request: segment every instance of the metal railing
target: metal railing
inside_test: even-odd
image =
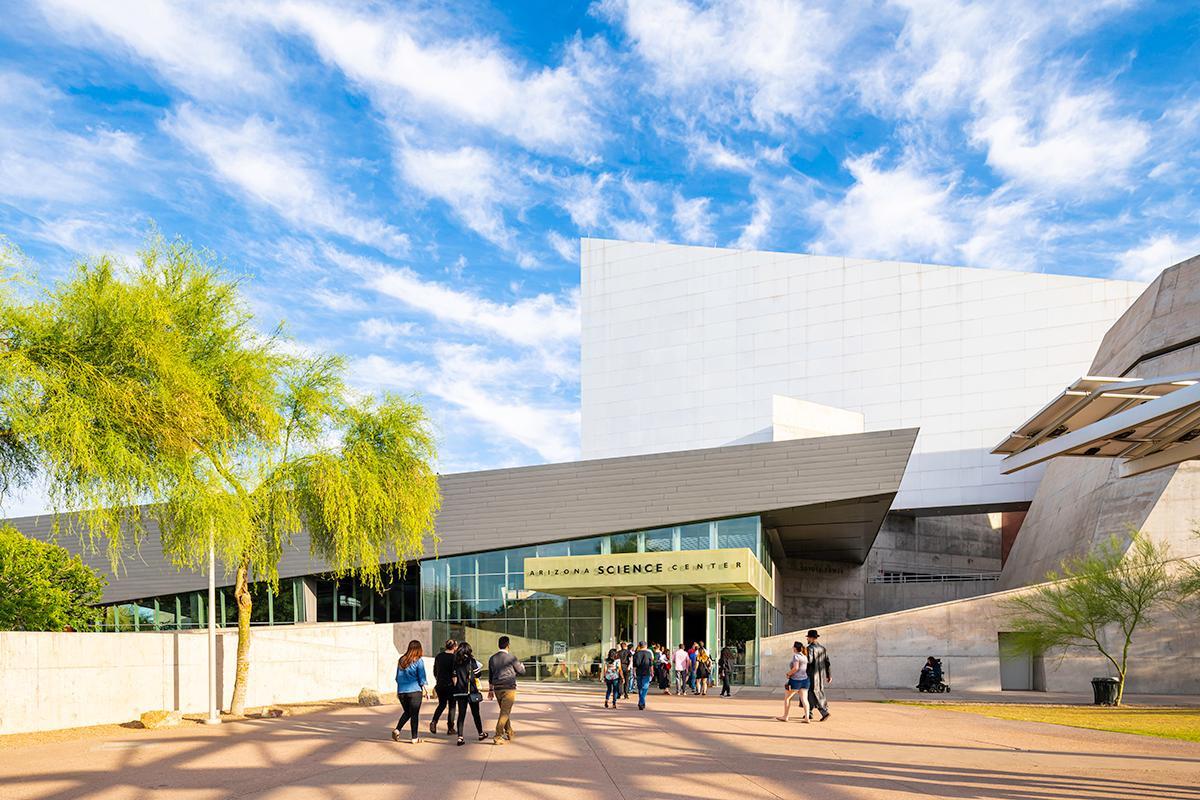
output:
[[[937,574],[885,573],[868,576],[867,582],[879,584],[934,583],[957,582],[992,582],[998,580],[1000,576],[1000,572],[988,572],[984,573],[957,573]]]

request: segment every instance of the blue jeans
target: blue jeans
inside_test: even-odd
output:
[[[606,688],[605,703],[609,701],[610,695],[614,706],[620,697],[621,689],[621,678],[605,680]]]
[[[647,695],[651,680],[650,674],[645,676],[636,676],[638,693],[639,707],[645,707]]]

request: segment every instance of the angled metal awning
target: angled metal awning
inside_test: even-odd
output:
[[[1004,472],[1008,474],[1059,456],[1122,458],[1120,475],[1126,477],[1200,457],[1200,372],[1146,379],[1087,376],[1080,378],[993,449],[993,453],[1005,455]]]

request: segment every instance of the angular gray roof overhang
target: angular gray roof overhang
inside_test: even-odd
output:
[[[437,555],[444,556],[752,514],[763,514],[764,527],[775,530],[786,555],[863,562],[899,485],[918,432],[915,428],[445,475],[440,478],[443,502],[437,525]],[[113,579],[104,553],[84,553],[84,560],[111,577],[105,601],[133,599],[204,588],[207,580],[197,573],[179,573],[164,560],[154,523],[138,554],[125,558],[119,579]],[[281,578],[318,573],[327,566],[308,557],[307,538],[302,535],[286,550],[280,565]],[[50,517],[10,519],[15,528],[40,538],[50,538]],[[60,543],[78,553],[77,541],[62,536]],[[434,556],[435,546],[426,547],[426,557]]]

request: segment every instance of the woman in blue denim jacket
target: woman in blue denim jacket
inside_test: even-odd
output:
[[[397,696],[403,709],[403,713],[391,734],[393,741],[400,741],[404,724],[408,722],[410,726],[411,737],[410,742],[414,744],[421,742],[418,736],[419,714],[423,697],[427,695],[427,682],[426,673],[422,658],[423,650],[421,642],[417,640],[411,640],[403,656],[399,659],[396,672]]]

